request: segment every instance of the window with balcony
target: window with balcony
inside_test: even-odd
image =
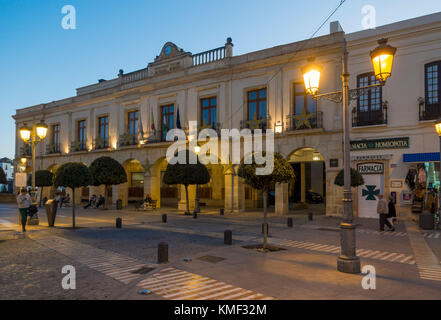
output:
[[[267,89],[266,88],[262,89],[254,90],[247,92],[247,120],[241,122],[241,128],[259,127],[259,129],[265,130],[267,127]],[[249,123],[254,123],[252,125]]]
[[[132,144],[137,144],[138,127],[139,117],[139,111],[135,110],[137,111],[132,111],[127,113],[127,132],[129,136],[129,143]]]
[[[60,125],[58,124],[56,124],[51,126],[51,130],[50,143],[49,143],[47,152],[50,154],[55,153],[59,153],[60,151]]]
[[[217,98],[215,97],[211,97],[209,98],[205,98],[201,99],[201,124],[204,128],[205,127],[209,126],[214,129],[216,128],[217,120],[216,108],[217,106]]]
[[[387,119],[386,110],[382,101],[382,88],[380,87],[369,89],[363,96],[362,94],[357,100],[357,107],[354,111],[353,117],[353,121],[352,125],[355,127],[361,126],[378,125],[387,123]],[[373,73],[368,73],[357,76],[357,87],[363,87],[372,85],[380,83],[379,82]]]
[[[317,101],[311,98],[311,96],[305,92],[305,87],[303,83],[299,82],[294,84],[293,93],[293,113],[289,116],[288,129],[293,130],[301,130],[306,129],[321,128],[321,118],[317,111]]]
[[[77,134],[76,147],[77,151],[85,150],[86,148],[86,120],[81,120],[77,121]]]
[[[98,138],[96,142],[95,148],[98,149],[107,148],[109,145],[109,120],[108,116],[103,116],[98,118]]]
[[[441,104],[440,100],[441,82],[441,61],[437,61],[425,65],[425,99],[424,104],[420,104],[420,120],[433,120],[437,119],[441,117]]]
[[[170,130],[174,128],[174,106],[172,103],[171,105],[167,105],[161,106],[161,124],[162,132],[161,137],[162,141],[166,141],[167,133]]]

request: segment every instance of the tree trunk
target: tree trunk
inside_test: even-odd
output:
[[[75,229],[75,188],[72,188],[72,228]]]
[[[188,186],[189,185],[185,185],[186,195],[186,210],[185,214],[188,215],[190,215],[189,204]]]
[[[264,239],[263,248],[266,249],[267,249],[268,234],[267,221],[267,205],[268,191],[267,187],[264,187],[263,190],[263,201],[264,213],[264,217],[263,222],[264,220]]]
[[[39,207],[42,207],[42,199],[44,186],[42,186],[41,189],[40,196]]]
[[[109,186],[107,185],[105,185],[105,197],[104,210],[107,210],[108,209],[108,205],[109,191]]]

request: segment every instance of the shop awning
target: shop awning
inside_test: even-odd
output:
[[[403,162],[439,162],[440,160],[440,153],[417,153],[413,154],[403,154]]]

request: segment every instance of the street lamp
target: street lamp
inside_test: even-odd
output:
[[[43,121],[37,124],[33,123],[32,128],[26,126],[26,124],[20,128],[20,135],[22,140],[27,144],[31,145],[32,155],[32,171],[31,175],[32,179],[32,187],[31,192],[32,202],[36,204],[36,197],[35,190],[36,186],[35,179],[35,172],[36,168],[35,157],[35,149],[36,145],[44,139],[47,135],[48,127]],[[22,157],[21,161],[24,165],[27,162]]]
[[[302,68],[306,92],[316,100],[325,99],[338,103],[342,103],[343,109],[344,154],[344,185],[343,214],[342,221],[340,225],[341,231],[340,235],[341,239],[341,253],[337,261],[337,268],[340,272],[351,273],[360,273],[360,259],[356,256],[355,233],[356,226],[353,222],[353,211],[351,186],[350,163],[349,107],[349,102],[367,93],[372,89],[379,87],[384,86],[387,78],[390,77],[394,56],[396,52],[396,48],[387,45],[387,39],[378,40],[379,46],[370,53],[375,75],[379,83],[363,87],[353,89],[349,89],[348,56],[346,38],[343,43],[342,68],[342,91],[333,92],[319,95],[317,93],[319,88],[321,68],[310,59],[306,67]],[[441,123],[439,126],[441,132]]]
[[[200,185],[196,184],[195,205],[194,212],[195,213],[200,213],[199,200],[199,186]],[[198,155],[201,149],[200,146],[195,146],[194,148],[194,152]]]
[[[440,183],[441,181],[441,118],[435,122],[435,128],[440,138],[440,178]],[[438,215],[441,216],[441,184],[439,188],[438,203]],[[436,225],[435,227],[437,227]]]

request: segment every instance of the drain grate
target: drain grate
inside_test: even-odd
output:
[[[139,269],[131,272],[134,274],[146,274],[155,269],[153,268],[144,266]]]
[[[226,260],[225,258],[210,255],[207,255],[197,258],[199,260],[211,263],[217,263],[221,261]]]

